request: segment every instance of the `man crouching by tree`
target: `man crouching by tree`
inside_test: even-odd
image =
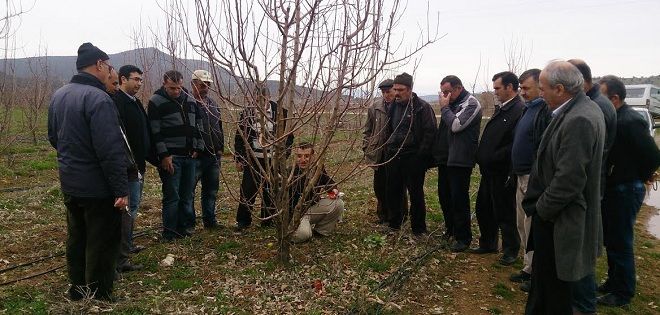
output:
[[[290,188],[290,208],[292,212],[299,203],[303,214],[298,228],[292,237],[292,241],[296,243],[309,240],[313,235],[322,236],[328,236],[334,231],[344,209],[344,202],[339,198],[339,192],[333,180],[322,167],[321,173],[314,187],[305,194],[305,187],[310,183],[313,178],[315,168],[310,168],[314,153],[314,146],[310,143],[304,142],[299,144],[295,150],[295,166]]]
[[[70,284],[69,299],[76,301],[88,296],[107,301],[113,301],[112,289],[121,236],[121,215],[128,203],[127,158],[117,112],[112,100],[106,92],[106,84],[112,69],[108,55],[90,43],[85,43],[79,47],[76,65],[78,72],[69,83],[55,92],[50,103],[48,115],[48,139],[57,152],[60,182],[66,208],[68,236],[66,254]]]

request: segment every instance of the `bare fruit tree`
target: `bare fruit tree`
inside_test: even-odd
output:
[[[14,73],[14,61],[16,46],[16,38],[15,33],[18,28],[21,16],[27,12],[21,1],[4,0],[4,8],[0,5],[0,41],[3,41],[0,45],[1,62],[0,71],[0,154],[6,152],[17,139],[16,135],[12,133],[12,124],[15,107],[18,96],[18,86]]]
[[[236,137],[247,143],[248,136],[243,129],[234,127],[240,122],[240,112],[248,110],[256,114],[256,126],[260,135],[260,144],[270,155],[263,164],[249,163],[245,166],[264,179],[263,187],[269,187],[273,205],[268,218],[275,222],[278,245],[278,260],[287,265],[290,260],[291,239],[309,205],[302,197],[296,205],[290,205],[290,191],[293,181],[293,162],[290,158],[291,148],[286,144],[291,135],[315,144],[315,155],[305,171],[306,179],[302,196],[312,193],[326,164],[328,173],[340,184],[366,168],[361,163],[361,121],[366,106],[372,103],[374,81],[382,79],[383,71],[392,71],[439,38],[427,24],[416,33],[416,42],[407,48],[403,39],[410,40],[410,34],[395,33],[405,8],[401,1],[369,0],[326,1],[316,0],[258,0],[250,2],[229,0],[219,1],[199,0],[193,1],[171,1],[176,5],[164,5],[171,20],[178,21],[185,39],[194,52],[207,59],[216,82],[215,92],[225,110],[225,131],[236,130]],[[268,111],[268,100],[279,104],[273,117]],[[246,145],[246,154],[250,160],[256,161],[256,152]],[[270,90],[270,99],[262,97],[265,88]]]
[[[39,55],[34,58],[28,60],[29,77],[26,80],[25,84],[22,84],[23,88],[21,95],[21,105],[25,130],[30,134],[33,145],[36,145],[38,137],[37,134],[41,124],[45,121],[46,113],[45,109],[47,106],[53,92],[53,87],[48,64],[48,58],[47,49],[44,49],[42,54],[41,49]]]

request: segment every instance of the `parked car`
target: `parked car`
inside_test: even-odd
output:
[[[652,137],[654,136],[654,130],[655,124],[651,114],[650,114],[649,110],[644,107],[640,106],[633,106],[632,108],[643,117],[648,123],[649,132]]]
[[[648,109],[652,116],[653,117],[660,117],[660,87],[654,85],[648,84],[640,84],[638,85],[626,85],[626,97],[625,102],[632,106],[642,106]]]

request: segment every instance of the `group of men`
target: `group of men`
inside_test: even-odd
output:
[[[378,85],[384,100],[369,109],[363,143],[365,159],[373,168],[378,221],[389,232],[399,230],[408,218],[415,237],[427,234],[424,186],[426,169],[438,167],[438,195],[444,217],[445,235],[453,252],[498,253],[501,233],[502,255],[498,261],[503,265],[514,264],[522,247],[524,267],[509,280],[521,283],[521,289],[529,291],[527,314],[595,313],[595,303],[618,306],[628,304],[634,293],[633,225],[645,193],[645,183],[654,179],[654,172],[660,164],[660,154],[644,120],[625,103],[625,85],[615,76],[602,77],[599,84],[592,83],[591,72],[584,60],[552,61],[543,70],[531,69],[519,75],[504,71],[493,76],[493,91],[499,103],[481,131],[482,108],[478,99],[466,90],[458,76],[445,76],[439,86],[440,123],[430,105],[412,92],[414,78],[405,72]],[[147,161],[157,167],[162,186],[162,239],[169,242],[193,234],[196,220],[193,204],[196,185],[201,182],[202,221],[206,229],[218,228],[215,212],[224,139],[219,107],[208,95],[214,77],[206,70],[195,70],[191,76],[191,91],[185,90],[183,75],[175,70],[164,73],[162,86],[151,96],[146,111],[136,95],[143,84],[142,71],[134,65],[112,68],[108,55],[88,42],[78,47],[77,70],[70,83],[56,91],[49,106],[48,139],[58,153],[59,175],[67,213],[67,260],[71,287],[68,294],[73,301],[92,294],[95,298],[113,300],[112,288],[116,273],[140,269],[129,261],[130,255],[142,249],[132,243],[133,227],[142,194]],[[256,196],[261,193],[261,225],[269,225],[276,210],[263,169],[271,168],[276,131],[288,113],[269,99],[268,88],[257,87],[241,113],[235,138],[234,157],[237,169],[242,172],[236,231],[242,232],[251,225]],[[293,183],[290,187],[290,208],[306,207],[293,241],[306,241],[314,235],[327,236],[334,230],[344,208],[336,185],[322,166],[314,189],[307,189],[309,170],[317,166],[313,144],[303,142],[293,148],[293,136],[289,134],[283,142],[287,155],[294,151]],[[481,174],[475,209],[480,232],[479,246],[471,249],[470,181],[476,163]],[[608,279],[596,288],[595,263],[603,239],[607,251]],[[604,293],[596,300],[596,292]]]
[[[147,162],[157,167],[162,187],[162,239],[167,242],[193,235],[196,223],[194,203],[196,185],[201,182],[201,211],[204,228],[215,229],[220,226],[216,218],[216,203],[219,186],[219,170],[224,147],[224,138],[220,108],[208,94],[214,78],[206,69],[192,72],[190,92],[184,88],[183,74],[175,70],[167,71],[163,76],[162,86],[151,96],[146,110],[137,96],[143,82],[143,72],[135,65],[124,65],[117,70],[111,65],[107,54],[89,42],[79,46],[76,67],[78,72],[68,84],[56,91],[49,106],[48,135],[50,143],[57,151],[61,186],[67,213],[67,259],[70,282],[69,298],[76,301],[88,296],[104,300],[115,300],[112,292],[113,282],[121,273],[141,269],[141,265],[132,264],[128,258],[144,248],[133,244],[133,229],[141,199]],[[271,162],[277,117],[277,104],[269,100],[268,89],[260,88],[255,91],[258,96],[255,101],[248,101],[241,114],[235,139],[235,163],[242,176],[236,230],[242,233],[251,223],[257,193],[262,192],[262,225],[269,225],[274,211],[268,183],[259,167],[266,169]],[[302,206],[308,209],[292,239],[297,242],[308,240],[314,235],[327,236],[333,231],[344,209],[335,183],[323,169],[315,189],[305,194],[315,148],[309,143],[300,143],[295,150],[295,168],[291,170],[294,175],[290,191],[291,207]],[[286,138],[287,157],[292,151],[293,135]]]
[[[660,152],[648,131],[648,123],[625,102],[626,92],[623,82],[614,76],[607,76],[593,84],[590,67],[583,60],[573,59],[568,61],[552,61],[543,69],[529,69],[519,76],[506,70],[493,76],[493,90],[498,103],[481,132],[482,108],[478,99],[465,90],[460,79],[452,75],[442,78],[439,95],[440,122],[436,130],[434,113],[430,106],[411,92],[412,78],[405,73],[379,84],[383,101],[370,108],[364,131],[364,149],[366,160],[374,169],[374,190],[377,200],[377,223],[386,225],[385,231],[398,230],[407,217],[406,190],[410,197],[410,222],[414,236],[425,234],[423,187],[426,168],[438,165],[438,195],[444,218],[445,239],[452,240],[451,251],[479,254],[498,253],[501,233],[501,251],[500,264],[508,266],[515,262],[522,247],[523,269],[509,278],[521,284],[521,290],[529,292],[526,314],[590,314],[596,312],[596,305],[621,306],[629,304],[635,289],[635,274],[633,253],[633,233],[635,218],[644,198],[645,184],[655,180],[654,173],[660,164]],[[479,164],[480,178],[475,210],[480,233],[478,248],[469,248],[472,240],[469,189],[472,169]],[[607,251],[608,271],[606,282],[597,287],[595,278],[595,263],[604,242]]]

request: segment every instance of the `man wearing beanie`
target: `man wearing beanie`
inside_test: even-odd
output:
[[[407,189],[410,199],[410,219],[412,231],[415,236],[421,236],[427,232],[425,217],[426,211],[423,187],[426,169],[431,165],[431,151],[436,131],[436,118],[431,106],[412,92],[413,78],[407,72],[396,76],[393,82],[394,100],[388,111],[389,122],[388,127],[389,136],[386,143],[385,159],[387,163],[386,170],[388,217],[389,230],[399,230],[406,216],[403,205]]]
[[[55,92],[49,105],[48,122],[48,132],[49,142],[57,151],[61,187],[67,212],[67,230],[68,234],[66,254],[70,284],[69,299],[79,300],[91,293],[94,298],[113,301],[112,291],[115,267],[119,250],[121,227],[121,215],[128,203],[127,173],[128,161],[117,112],[112,100],[105,90],[112,67],[108,61],[108,55],[89,42],[80,46],[76,63],[78,74],[74,75],[69,83]]]

